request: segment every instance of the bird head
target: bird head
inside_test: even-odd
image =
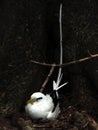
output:
[[[37,93],[33,93],[31,96],[31,97],[27,102],[28,105],[29,103],[32,104],[35,102],[39,101],[40,100],[45,99],[45,95],[40,92],[35,92]]]

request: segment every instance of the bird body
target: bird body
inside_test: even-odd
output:
[[[58,91],[59,89],[67,84],[67,82],[61,85],[60,84],[63,74],[61,72],[62,68],[60,66],[59,69],[57,79],[57,81],[53,81],[53,92],[52,90],[51,94],[46,94],[46,95],[40,92],[36,92],[32,94],[30,98],[27,102],[27,105],[25,106],[25,110],[28,115],[33,119],[45,119],[52,120],[58,117],[59,113],[60,113],[59,100],[59,96]],[[59,18],[60,22],[60,64],[62,64],[62,32],[61,19],[62,7],[62,3],[60,6],[60,20]]]
[[[52,97],[51,99],[50,95],[45,95],[39,92],[37,92],[31,95],[31,99],[29,100],[28,101],[28,102],[25,108],[26,112],[30,117],[31,115],[31,118],[36,119],[38,119],[39,117],[39,119],[43,117],[45,119],[46,119],[48,114],[53,107]]]
[[[53,119],[57,117],[60,110],[59,107],[59,103],[56,109],[54,110],[56,111],[51,111],[53,110],[55,106],[54,107],[53,99],[49,94],[45,95],[44,94],[40,92],[35,92],[37,93],[32,94],[30,100],[27,101],[27,105],[25,107],[26,113],[33,119]]]

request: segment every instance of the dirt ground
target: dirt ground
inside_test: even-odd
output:
[[[27,116],[25,112],[19,113],[21,112],[13,111],[11,115],[7,115],[6,117],[0,117],[0,130],[50,130],[48,129],[55,130],[98,130],[98,125],[96,121],[94,119],[94,117],[93,117],[85,111],[81,110],[80,109],[78,106],[72,106],[64,107],[64,101],[63,103],[61,106],[61,112],[57,119],[49,121],[47,120],[33,120],[28,117]],[[64,100],[64,96],[63,99]]]

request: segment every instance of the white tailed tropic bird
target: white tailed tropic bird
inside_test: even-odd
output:
[[[51,94],[46,94],[46,95],[41,92],[36,92],[32,94],[30,98],[27,102],[27,105],[25,106],[25,110],[28,116],[29,116],[33,119],[39,119],[48,120],[52,120],[56,118],[57,118],[57,117],[59,114],[60,113],[59,100],[58,90],[62,87],[67,84],[67,82],[61,85],[60,84],[63,74],[61,72],[62,68],[60,66],[57,78],[57,81],[53,81],[53,90]],[[62,4],[60,4],[60,14],[59,18],[60,28],[60,64],[62,64],[62,52],[63,54],[62,49],[62,31],[61,20],[62,8]]]

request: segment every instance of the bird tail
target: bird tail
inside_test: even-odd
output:
[[[59,18],[59,22],[60,32],[60,64],[62,64],[63,60],[63,53],[62,40],[62,4],[60,4]],[[60,89],[60,88],[64,86],[69,82],[63,83],[65,84],[60,85],[60,83],[62,79],[63,74],[62,73],[62,67],[59,67],[58,76],[57,77],[57,81],[53,81],[53,90],[57,90],[56,91]],[[58,94],[58,93],[57,92],[57,94]]]
[[[60,4],[59,18],[59,22],[60,34],[60,64],[62,64],[63,60],[63,53],[62,40],[62,4]],[[62,87],[66,85],[68,82],[64,83],[65,84],[60,85],[60,83],[62,79],[63,74],[62,73],[62,67],[59,67],[58,76],[57,77],[57,81],[53,81],[53,90],[57,91],[58,90]],[[57,94],[58,96],[58,92],[56,92]]]

